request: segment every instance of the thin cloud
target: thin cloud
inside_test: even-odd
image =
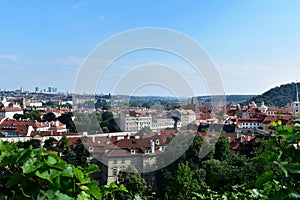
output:
[[[1,53],[0,58],[10,61],[16,61],[20,58],[18,56],[11,54],[2,54]]]
[[[74,66],[78,66],[82,63],[84,59],[79,57],[71,56],[67,56],[69,57],[55,58],[53,59],[53,63],[60,65]]]
[[[83,62],[84,58],[73,56],[68,56],[66,57],[57,57],[46,60],[35,60],[27,61],[26,64],[33,66],[54,66],[57,68],[63,66],[70,68],[71,67],[79,67],[82,62]]]
[[[98,20],[101,21],[106,21],[106,17],[102,16],[98,16]]]
[[[72,9],[77,9],[83,6],[84,3],[82,2],[81,2],[74,4],[72,7]]]

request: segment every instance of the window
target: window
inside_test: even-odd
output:
[[[125,163],[125,159],[126,158],[122,157],[122,163]]]
[[[113,163],[116,164],[117,164],[117,160],[115,159]]]
[[[117,174],[118,172],[116,168],[113,168],[113,176],[117,176]]]

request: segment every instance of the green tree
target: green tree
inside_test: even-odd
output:
[[[167,189],[168,197],[171,199],[190,199],[194,196],[192,192],[199,192],[200,188],[197,179],[194,178],[194,173],[190,168],[187,163],[184,164],[182,163],[178,165],[177,175],[171,184]]]
[[[57,141],[55,138],[51,137],[49,139],[45,140],[44,145],[43,147],[47,149],[48,150],[52,150],[54,147],[54,142],[58,142]]]
[[[43,120],[50,122],[56,120],[56,117],[54,113],[50,112],[43,115]]]
[[[66,103],[66,104],[59,106],[62,107],[72,109],[72,105],[70,103]]]
[[[22,114],[24,115],[20,114],[15,114],[13,117],[13,118],[18,120],[21,119],[28,119],[35,120],[39,122],[43,121],[42,120],[40,114],[40,112],[36,110],[34,110],[29,112]]]
[[[108,111],[104,112],[102,114],[102,121],[106,121],[112,119],[113,117],[113,113]]]
[[[65,113],[63,114],[57,118],[61,123],[65,124],[67,129],[71,132],[75,132],[77,131],[74,123],[72,120],[72,118],[73,114],[71,113]]]
[[[127,188],[128,192],[128,193],[121,192],[117,192],[116,196],[118,200],[119,199],[133,199],[131,198],[135,196],[133,195],[142,195],[145,190],[147,189],[147,185],[145,180],[140,175],[135,167],[131,165],[126,170],[122,171],[119,172],[118,176],[118,180],[119,184],[122,184]]]
[[[31,111],[27,113],[24,114],[23,118],[26,119],[28,118],[32,120],[36,120],[36,121],[40,122],[42,121],[41,116],[39,111],[35,110],[34,110],[32,111]]]
[[[96,113],[96,117],[98,120],[103,131],[103,132],[107,133],[108,132],[117,132],[121,131],[116,122],[113,116],[113,113],[108,111],[104,112],[100,115]]]
[[[232,186],[232,180],[233,180],[231,168],[225,163],[218,161],[220,160],[211,159],[203,162],[202,163],[202,167],[206,172],[206,176],[205,181],[210,188],[215,191],[226,191],[228,188]]]
[[[96,104],[95,102],[95,107],[96,109],[109,110],[110,106],[107,104],[106,100],[97,100]]]
[[[300,198],[300,150],[299,146],[300,136],[300,127],[296,119],[295,123],[295,127],[293,128],[289,126],[282,126],[281,121],[271,123],[271,126],[277,127],[272,139],[270,139],[266,145],[265,151],[260,154],[260,162],[266,166],[270,166],[268,170],[264,171],[258,178],[255,184],[258,189],[263,189],[263,193],[267,198],[274,199],[287,199],[285,198],[293,199]]]
[[[222,136],[218,138],[218,140],[215,145],[214,158],[221,161],[225,160],[229,157],[230,151],[228,139],[224,136]]]
[[[41,141],[37,139],[33,139],[26,141],[22,142],[18,142],[17,145],[19,148],[27,148],[32,147],[34,149],[41,148]]]
[[[152,103],[150,102],[144,102],[141,106],[142,108],[146,108],[149,109],[152,105]]]

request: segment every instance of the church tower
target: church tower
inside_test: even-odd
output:
[[[292,112],[293,115],[299,115],[300,113],[300,107],[299,96],[298,91],[297,80],[296,83],[296,101],[291,104]]]

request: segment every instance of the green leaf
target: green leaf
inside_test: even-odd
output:
[[[58,190],[56,191],[51,190],[47,191],[40,191],[38,196],[37,199],[38,200],[50,199],[53,200],[73,200],[75,199],[71,197],[63,193],[62,193]]]
[[[291,173],[296,174],[300,174],[300,164],[298,163],[290,163],[286,165],[286,169]]]
[[[265,152],[261,153],[260,157],[259,158],[261,163],[262,161],[263,165],[264,163],[268,163],[274,161],[275,161],[280,157],[281,153],[282,152],[267,151],[269,152]]]
[[[47,160],[46,161],[47,164],[51,166],[55,165],[57,162],[57,160],[52,156],[48,156]]]
[[[293,188],[289,188],[290,192],[289,190],[289,197],[291,197],[293,199],[300,199],[300,196],[298,192]]]
[[[24,173],[26,174],[31,173],[37,170],[43,166],[44,166],[44,163],[39,160],[37,160],[39,159],[35,157],[33,158],[28,158],[24,164],[21,168],[22,168],[23,172]]]
[[[289,133],[293,133],[293,128],[289,126],[284,126],[283,129]]]
[[[287,162],[279,162],[281,163],[274,161],[275,165],[276,163],[284,173],[287,178],[288,176],[288,172],[285,166],[289,163]]]
[[[73,169],[70,165],[67,165],[67,168],[62,172],[61,176],[68,177],[73,177],[74,176]]]
[[[266,149],[269,149],[274,145],[275,141],[275,140],[269,140],[266,145]]]
[[[53,182],[55,186],[55,188],[60,188],[61,190],[61,176],[57,176],[58,177],[54,178]],[[61,175],[61,173],[59,174]]]
[[[30,149],[18,149],[22,152],[21,153],[17,159],[16,162],[20,162],[18,163],[24,162],[24,160],[28,159],[28,157],[30,154]]]
[[[94,164],[91,164],[88,166],[87,173],[91,174],[90,173],[100,172],[98,171],[100,171],[98,166]]]
[[[97,182],[95,181],[92,181],[86,185],[90,188],[89,189],[87,192],[88,193],[95,197],[97,199],[102,199],[102,195],[99,187]]]
[[[79,187],[81,188],[80,189],[85,191],[90,189],[86,186],[84,185],[83,185]]]
[[[18,172],[17,172],[5,183],[7,184],[5,184],[7,188],[9,188],[13,186],[17,185],[25,181],[26,179]]]
[[[75,169],[73,169],[75,177],[79,180],[80,183],[85,183],[85,179],[82,171],[75,167],[73,168]]]
[[[85,192],[86,191],[81,191],[79,195],[77,196],[79,200],[84,200],[91,199],[90,195]]]
[[[19,187],[22,192],[24,196],[30,196],[35,192],[37,187],[39,186],[37,185],[32,184],[27,181],[25,182],[23,182]]]
[[[44,170],[38,170],[36,173],[37,176],[43,179],[47,180],[51,183],[53,184],[53,179],[54,179],[61,174],[60,173],[60,172],[56,170],[52,169],[46,169]]]
[[[12,152],[6,151],[2,151],[0,157],[0,167],[4,167],[8,165],[16,163],[17,158],[19,157],[19,153],[16,153],[15,150],[12,150]]]
[[[68,165],[64,160],[60,159],[58,161],[53,167],[58,169],[63,170],[67,169]]]
[[[272,171],[269,171],[265,172],[257,178],[255,185],[256,187],[260,188],[261,186],[269,181],[273,180],[274,176],[274,173]]]
[[[134,199],[137,200],[142,200],[142,199],[139,194],[135,194]]]
[[[276,122],[272,122],[271,121],[270,126],[275,127],[277,127],[277,123]]]

